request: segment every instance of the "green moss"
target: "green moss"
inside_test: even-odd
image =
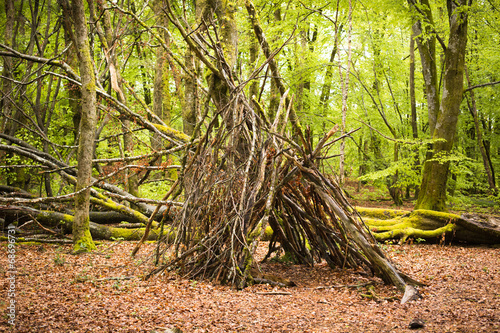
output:
[[[71,215],[67,214],[59,214],[60,218],[58,223],[62,225],[64,225],[68,223],[73,223],[74,219],[75,218]],[[37,219],[40,220],[44,221],[49,220],[54,216],[53,212],[49,211],[40,211],[38,215],[37,214]]]
[[[408,211],[400,210],[396,210],[376,208],[356,207],[357,212],[363,217],[370,217],[370,218],[386,220],[387,219],[393,219],[404,215],[409,213]]]
[[[96,86],[94,80],[91,80],[85,87],[86,90],[87,88],[87,91],[92,92],[96,91]]]
[[[73,249],[73,254],[77,254],[90,252],[96,249],[96,246],[93,240],[89,230],[88,229],[83,232],[83,235],[76,240],[74,240]]]
[[[265,232],[262,240],[265,241],[270,241],[273,235],[273,229],[269,226],[267,226],[265,230]]]
[[[439,211],[427,210],[423,209],[420,209],[413,211],[413,214],[418,214],[424,217],[435,219],[443,221],[454,221],[460,219],[460,216],[455,214]]]
[[[119,239],[129,241],[140,240],[144,234],[145,228],[132,229],[122,228],[109,227],[110,237],[112,239],[118,240]],[[148,238],[150,241],[154,241],[158,236],[159,230],[155,229],[151,229]],[[164,235],[168,234],[168,238],[172,241],[175,236],[174,232],[171,231],[170,227],[166,226],[163,233]]]
[[[403,221],[403,222],[392,224],[374,226],[370,225],[370,230],[373,232],[389,231],[394,230],[409,228],[414,226],[412,222],[413,221]]]
[[[182,141],[183,142],[189,142],[191,138],[187,135],[182,132],[176,130],[171,128],[172,127],[165,126],[158,124],[154,124],[155,127],[160,131],[165,134],[174,138]]]
[[[452,232],[456,228],[456,224],[448,224],[440,228],[432,230],[425,230],[417,229],[409,227],[402,229],[397,229],[380,233],[374,233],[374,237],[379,241],[390,239],[399,238],[403,243],[408,237],[427,239],[433,238],[437,238],[441,236],[446,233]]]
[[[363,218],[363,222],[368,226],[370,227],[395,225],[396,224],[400,223],[400,220],[398,219],[391,219],[383,220],[371,218]]]
[[[262,228],[262,222],[259,222],[255,228],[248,234],[247,239],[247,243],[252,243],[256,238],[260,236]]]
[[[364,219],[365,224],[369,227],[376,239],[380,241],[399,238],[402,242],[410,237],[426,239],[439,237],[444,233],[448,233],[456,229],[454,222],[459,219],[458,215],[443,212],[439,212],[427,210],[417,210],[412,212],[409,216],[399,216],[398,218],[381,220],[372,219],[370,218]],[[437,226],[442,225],[441,228]]]

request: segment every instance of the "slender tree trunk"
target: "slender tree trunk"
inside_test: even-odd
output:
[[[443,93],[432,139],[442,139],[434,144],[433,159],[425,161],[422,184],[415,208],[442,211],[446,211],[446,188],[449,169],[449,162],[447,158],[452,148],[456,132],[460,104],[462,99],[465,58],[467,39],[467,28],[468,18],[466,6],[467,0],[462,0],[457,1],[447,0],[448,12],[450,23],[450,32],[448,45],[445,51],[443,87]]]
[[[279,106],[281,93],[276,82],[274,77],[271,77],[274,75],[272,70],[271,69],[271,74],[270,91],[268,111],[268,118],[273,120],[275,116]],[[280,8],[278,8],[273,12],[274,20],[277,22],[281,21],[281,12]],[[274,35],[274,39],[278,38]]]
[[[415,34],[413,29],[410,40],[410,54],[409,77],[409,89],[410,99],[411,119],[412,135],[414,139],[418,139],[418,132],[417,113],[415,91]]]
[[[155,70],[153,96],[153,112],[168,125],[170,125],[171,113],[170,115],[171,102],[171,98],[169,89],[168,72],[169,63],[167,57],[167,52],[163,47],[159,47],[156,52]],[[157,13],[157,24],[167,29],[168,21],[162,9],[162,1],[156,0],[154,3],[155,12]],[[161,150],[163,146],[162,141],[158,134],[154,133],[151,140],[152,146],[155,151]],[[169,40],[169,35],[162,29],[162,36],[168,46]],[[161,165],[161,159],[160,158],[157,165]]]
[[[431,137],[433,135],[439,111],[439,94],[436,49],[436,37],[432,30],[434,25],[431,8],[428,0],[420,0],[420,7],[426,17],[424,22],[418,21],[412,26],[413,34],[418,37],[416,38],[422,65],[422,72],[424,80],[428,111],[429,131]]]
[[[212,13],[216,15],[218,23],[220,43],[226,65],[223,66],[217,65],[220,71],[227,73],[219,75],[231,76],[234,69],[237,57],[237,52],[238,32],[236,24],[236,14],[237,8],[234,3],[226,0],[215,0],[211,1],[203,0],[196,0],[197,19],[201,24],[201,19],[207,17]],[[229,104],[229,88],[223,78],[214,73],[210,75],[212,100],[219,111],[223,109]],[[223,117],[229,122],[225,125],[232,129],[233,125],[231,122],[232,117]]]
[[[332,81],[333,77],[333,65],[335,58],[337,50],[336,44],[332,50],[330,57],[330,60],[326,69],[325,78],[321,91],[320,99],[319,103],[321,111],[321,115],[326,119],[328,112],[328,105],[330,97]],[[322,121],[322,128],[324,133],[327,130],[326,125],[326,121]]]
[[[250,39],[249,53],[250,57],[250,64],[251,71],[255,71],[257,64],[257,60],[259,52],[259,47],[258,42],[254,34],[250,31],[248,36],[246,37]],[[250,84],[249,91],[249,95],[251,99],[254,98],[258,101],[259,89],[259,79],[255,78]]]
[[[112,90],[115,91],[118,101],[126,105],[127,103],[122,86],[122,80],[121,75],[118,69],[119,67],[118,61],[115,53],[113,32],[110,14],[109,10],[103,10],[102,21],[105,38],[105,44],[106,59],[108,63]],[[125,156],[132,156],[134,148],[135,142],[134,136],[131,131],[133,122],[125,118],[122,122],[122,129],[124,133],[123,138],[123,149]],[[124,172],[125,183],[129,193],[135,196],[139,196],[139,180],[137,174],[127,169]],[[132,11],[134,11],[134,4],[132,3]],[[103,42],[102,37],[100,42]]]
[[[297,73],[296,90],[295,107],[297,114],[303,114],[305,103],[306,96],[305,89],[307,78],[306,59],[307,45],[306,30],[301,30],[298,37],[300,42],[295,44],[294,55],[295,53],[295,73]]]
[[[491,165],[490,165],[488,156],[485,147],[483,139],[482,131],[479,122],[474,92],[475,91],[471,90],[469,91],[470,99],[467,95],[467,102],[469,110],[473,118],[476,135],[477,142],[482,158],[483,163],[488,180],[488,183],[492,192],[495,193],[497,192],[495,181],[494,171]],[[471,83],[467,69],[465,67],[465,73],[468,85],[470,88]]]
[[[414,139],[418,139],[418,124],[416,103],[415,90],[415,34],[413,29],[410,40],[410,52],[409,85],[410,101],[411,117],[412,135]],[[415,170],[419,170],[420,166],[419,151],[417,146],[413,151],[414,155],[414,166]],[[419,187],[415,185],[415,197],[418,197]],[[409,188],[408,191],[409,194]]]
[[[346,74],[344,79],[342,72],[341,67],[339,67],[342,84],[342,116],[341,135],[345,134],[346,127],[347,105],[349,85],[349,78],[351,62],[351,42],[352,20],[352,2],[353,1],[349,0],[349,12],[348,45],[348,56]],[[345,138],[343,138],[340,143],[339,172],[339,180],[340,184],[343,184],[345,176],[344,166],[345,158]]]
[[[4,41],[7,46],[12,46],[12,42],[14,34],[15,11],[14,0],[5,0],[5,8],[6,20],[4,34]],[[11,116],[12,112],[11,108],[12,88],[12,82],[5,78],[2,83],[2,90],[0,93],[0,110],[2,111],[1,115]],[[3,57],[3,70],[2,75],[7,78],[12,78],[12,72],[13,58],[9,57]],[[8,134],[7,127],[8,117],[0,117],[0,131]]]
[[[182,117],[183,119],[183,129],[184,133],[191,136],[193,133],[196,123],[197,109],[198,103],[197,88],[197,84],[196,79],[192,77],[186,73],[185,76],[184,104],[184,108]],[[186,47],[185,60],[186,66],[191,72],[195,72],[195,57],[190,47]]]
[[[92,169],[92,161],[97,120],[96,84],[93,65],[90,52],[90,47],[87,32],[87,25],[84,5],[82,0],[72,0],[73,7],[74,31],[82,85],[81,89],[82,97],[82,116],[80,124],[80,137],[78,149],[78,168],[76,190],[78,192],[75,199],[75,214],[73,228],[73,239],[74,245],[73,249],[75,253],[88,252],[96,248],[89,230],[89,207],[90,189],[84,189],[90,184]]]
[[[25,85],[19,89],[17,94],[14,93],[14,86],[10,79],[15,79],[15,73],[13,72],[15,65],[12,57],[3,57],[3,68],[2,73],[4,77],[1,87],[0,96],[0,131],[14,137],[19,127],[19,122],[23,121],[22,112],[18,111],[15,107],[16,96],[23,96],[26,91]],[[15,2],[12,0],[5,0],[5,10],[6,18],[4,34],[5,44],[10,47],[14,47],[16,36],[15,22],[16,24]],[[16,175],[14,176],[7,176],[6,182],[7,184],[27,190],[29,185],[30,175],[25,168],[9,168],[5,170],[7,174]],[[29,52],[34,51],[32,42],[29,47]],[[6,154],[6,159],[11,158],[10,154]],[[28,63],[28,67],[31,68],[32,64]],[[13,122],[9,117],[13,118]]]

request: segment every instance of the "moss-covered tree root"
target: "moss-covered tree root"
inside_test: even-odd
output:
[[[365,223],[370,229],[375,238],[379,241],[383,241],[393,239],[398,239],[403,242],[410,238],[430,240],[439,240],[444,238],[451,241],[466,242],[472,244],[500,244],[500,221],[497,217],[480,215],[464,214],[461,216],[455,214],[424,210],[407,211],[383,209],[359,208],[357,210],[362,216]]]

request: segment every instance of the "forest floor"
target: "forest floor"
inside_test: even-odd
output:
[[[392,287],[354,271],[333,270],[321,264],[313,268],[276,262],[262,264],[262,270],[295,281],[296,287],[282,288],[265,285],[255,285],[239,291],[227,286],[201,281],[186,280],[172,272],[143,281],[142,277],[149,272],[154,244],[146,244],[135,258],[130,257],[134,242],[102,242],[94,253],[75,256],[70,254],[71,246],[17,244],[15,265],[17,270],[15,285],[16,316],[15,327],[8,326],[6,315],[8,282],[2,278],[0,305],[0,332],[165,332],[167,328],[178,328],[185,332],[406,332],[411,321],[417,318],[423,320],[425,326],[420,332],[500,332],[500,248],[422,244],[382,246],[401,270],[427,285],[419,289],[424,299],[402,305],[398,302],[402,295]],[[6,243],[1,243],[0,270],[1,277],[7,276]],[[261,243],[260,254],[265,253],[267,244]],[[374,282],[374,288],[370,290],[366,282]]]
[[[399,269],[426,285],[419,288],[424,299],[402,305],[399,301],[403,295],[393,287],[382,284],[380,280],[352,270],[332,270],[325,264],[318,264],[314,268],[273,260],[261,265],[262,272],[294,281],[297,286],[285,288],[262,285],[251,286],[239,291],[227,286],[209,282],[187,280],[171,271],[144,281],[143,277],[153,268],[151,258],[155,247],[154,243],[145,244],[135,259],[129,256],[136,242],[102,242],[94,253],[73,256],[69,245],[16,245],[14,297],[8,298],[9,280],[7,245],[4,241],[0,246],[0,332],[165,332],[169,329],[178,328],[186,332],[410,332],[408,325],[415,319],[421,319],[425,325],[419,332],[500,332],[500,247],[467,246],[420,243],[399,245],[385,244],[381,246]],[[391,203],[383,198],[384,193],[372,187],[364,187],[359,193],[351,183],[349,190],[355,197],[350,199],[355,206],[388,208]],[[15,327],[8,325],[7,307],[12,299],[16,302]],[[262,242],[258,252],[261,257],[267,252],[267,243]],[[405,201],[404,207],[390,207],[411,210],[413,201]],[[486,208],[482,212],[498,214],[498,208]]]

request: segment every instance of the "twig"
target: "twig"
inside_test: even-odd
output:
[[[323,286],[319,286],[313,289],[318,290],[330,289],[341,288],[355,288],[364,287],[370,285],[378,284],[380,282],[374,281],[370,281],[363,283],[359,284],[345,285],[341,285]]]
[[[136,278],[135,276],[124,276],[122,277],[111,277],[101,278],[94,280],[97,282],[111,280],[130,280]]]
[[[292,293],[288,292],[274,291],[276,292],[257,292],[254,294],[263,295],[292,295]]]

